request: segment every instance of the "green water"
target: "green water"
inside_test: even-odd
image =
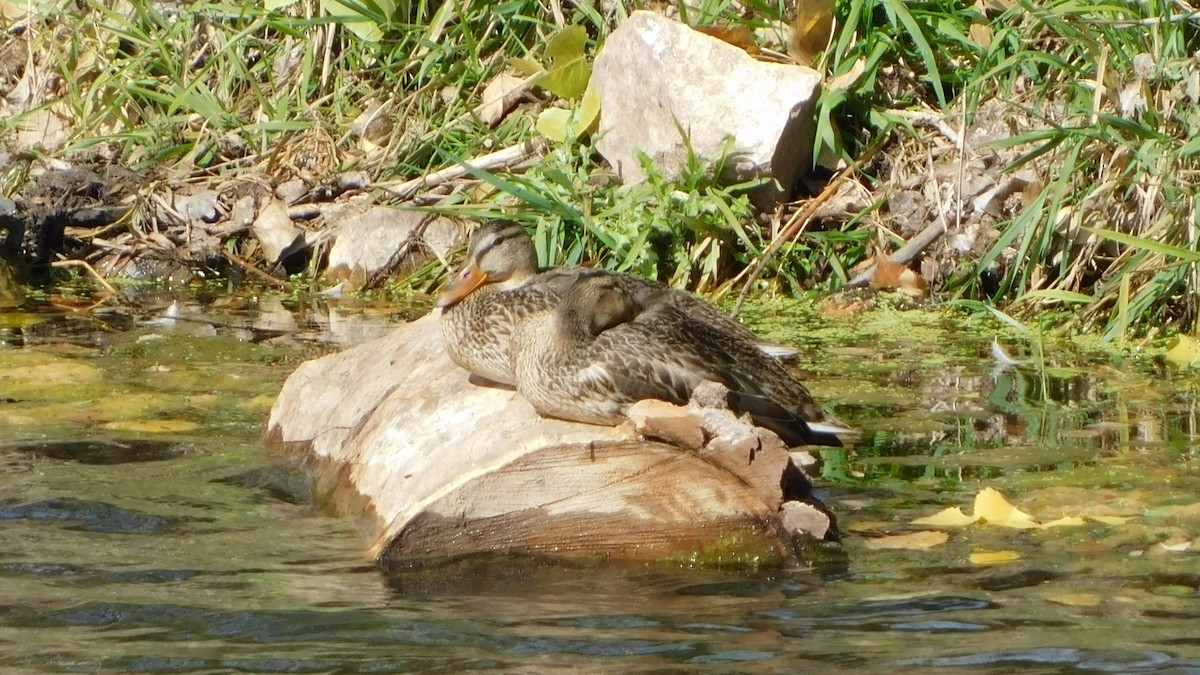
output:
[[[1195,423],[1195,379],[1051,344],[1046,366],[995,371],[988,335],[965,335],[945,319],[924,313],[819,324],[786,304],[760,308],[752,323],[761,331],[807,349],[800,365],[816,394],[864,432],[856,447],[826,452],[820,493],[839,516],[850,561],[848,570],[745,571],[636,566],[565,567],[519,561],[463,562],[386,577],[361,555],[365,543],[348,521],[313,509],[304,475],[258,442],[271,398],[300,359],[333,348],[338,335],[369,336],[394,318],[349,311],[333,322],[322,308],[296,312],[291,328],[263,327],[261,313],[235,314],[192,305],[184,314],[218,319],[222,324],[148,325],[155,312],[0,314],[0,670],[7,672],[289,673],[512,672],[1200,672],[1200,513],[1200,461]],[[928,550],[871,548],[881,537],[931,529],[910,522],[954,505],[968,511],[982,487],[995,488],[1043,521],[1066,515],[1127,516],[1125,521],[1030,531],[979,525],[949,531],[948,542]],[[1008,562],[982,565],[971,557],[997,552]]]

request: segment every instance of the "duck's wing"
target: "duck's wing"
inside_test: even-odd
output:
[[[741,334],[699,319],[676,308],[646,312],[634,321],[654,325],[674,366],[702,379],[720,382],[730,389],[729,403],[732,409],[749,414],[757,423],[774,431],[790,446],[806,444],[842,445],[836,434],[847,431],[839,425],[830,421],[808,391],[778,360],[767,355],[753,341],[745,339]]]

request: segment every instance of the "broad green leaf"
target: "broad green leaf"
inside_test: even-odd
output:
[[[508,65],[516,71],[527,77],[545,72],[545,69],[538,63],[532,59],[522,57],[520,58],[512,58],[508,60]]]
[[[1082,230],[1134,247],[1177,258],[1185,262],[1200,262],[1200,252],[1191,250],[1120,232],[1082,226]]]
[[[1033,299],[1050,300],[1064,302],[1084,303],[1083,304],[1092,302],[1095,298],[1089,295],[1070,291],[1054,289],[1036,289],[1027,292],[1017,300]]]
[[[362,39],[371,42],[379,42],[383,36],[383,25],[389,21],[395,10],[395,0],[374,0],[369,6],[350,0],[319,0],[324,11]]]
[[[1179,334],[1173,338],[1164,357],[1170,363],[1180,368],[1189,368],[1200,363],[1200,343],[1193,337],[1183,334]]]
[[[546,75],[538,80],[538,85],[560,97],[570,99],[579,97],[585,92],[590,78],[590,68],[584,50],[588,32],[581,26],[574,25],[565,27],[549,40],[544,53],[550,64]]]
[[[264,4],[265,9],[271,11],[285,8],[296,3],[299,0],[266,0]]]
[[[560,108],[548,108],[540,113],[535,124],[536,130],[545,137],[557,143],[565,143],[568,136],[567,130],[570,124],[572,111]]]
[[[535,127],[539,133],[551,140],[560,143],[564,143],[571,139],[579,138],[590,130],[597,118],[599,111],[599,96],[594,89],[588,89],[577,106],[570,110],[558,108],[551,108],[544,111],[539,115]]]
[[[1029,328],[1004,312],[989,305],[984,305],[984,309],[991,313],[995,318],[1008,325],[1017,331],[1025,335],[1031,335]]]

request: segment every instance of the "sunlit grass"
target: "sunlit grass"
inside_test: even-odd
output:
[[[891,0],[838,0],[833,35],[814,65],[831,79],[818,104],[816,152],[850,161],[877,138],[891,134],[902,143],[918,137],[904,111],[923,110],[942,115],[965,134],[998,104],[1012,133],[991,146],[1012,159],[1004,171],[1032,171],[1042,179],[1037,192],[1017,215],[999,224],[991,245],[942,292],[996,302],[1018,317],[1065,306],[1077,327],[1099,325],[1109,337],[1175,324],[1191,329],[1197,321],[1197,177],[1200,173],[1200,29],[1182,6],[1160,0],[1143,3],[1006,1],[910,3]],[[0,132],[9,141],[49,112],[67,121],[70,135],[61,146],[37,150],[38,157],[111,162],[187,177],[277,173],[315,137],[327,140],[311,179],[350,169],[367,172],[375,182],[402,182],[538,136],[534,121],[557,97],[535,86],[523,98],[521,111],[491,127],[477,114],[487,82],[520,59],[539,63],[548,41],[565,26],[583,26],[589,56],[639,3],[543,3],[521,0],[500,3],[350,2],[347,16],[329,16],[315,0],[250,4],[197,2],[180,9],[158,3],[46,2],[33,20],[7,19],[8,40],[25,40],[38,77],[15,114],[0,122]],[[726,289],[770,244],[772,216],[756,213],[744,197],[750,186],[723,186],[712,180],[713,168],[694,164],[676,184],[655,178],[632,190],[621,190],[585,137],[555,144],[523,174],[477,174],[481,188],[452,193],[436,206],[442,212],[474,217],[508,215],[531,227],[544,263],[591,261],[693,288]],[[877,203],[856,220],[808,229],[781,248],[765,276],[786,293],[841,286],[878,237],[868,220]],[[779,26],[794,16],[794,3],[702,1],[676,8],[688,22]],[[19,187],[30,165],[14,163],[0,181],[6,195]],[[436,283],[437,268],[413,277],[420,289]],[[371,135],[361,131],[367,118],[387,121]],[[1004,261],[994,285],[979,281]]]

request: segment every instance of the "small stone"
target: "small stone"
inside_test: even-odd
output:
[[[748,455],[761,447],[756,428],[745,420],[737,418],[731,411],[711,408],[695,408],[691,410],[700,421],[711,440],[707,445],[709,451],[725,451]]]
[[[640,401],[631,406],[625,415],[632,422],[636,431],[643,436],[663,440],[684,449],[697,450],[703,447],[705,437],[700,421],[694,413],[685,408],[660,400],[649,399]]]
[[[779,512],[780,521],[786,531],[795,536],[804,534],[809,535],[818,540],[823,540],[828,532],[831,524],[830,517],[809,503],[795,501],[789,501],[781,504]]]
[[[429,218],[428,214],[378,206],[361,213],[347,213],[332,224],[336,237],[329,254],[327,280],[332,282],[347,281],[352,287],[360,287],[371,281],[376,274],[391,266],[401,274],[418,268],[434,256],[444,259],[451,248],[461,241],[463,231],[454,221],[443,217]]]
[[[724,385],[718,382],[710,381],[704,381],[694,388],[689,401],[689,407],[694,407],[718,409],[728,409],[728,395],[730,390]]]

